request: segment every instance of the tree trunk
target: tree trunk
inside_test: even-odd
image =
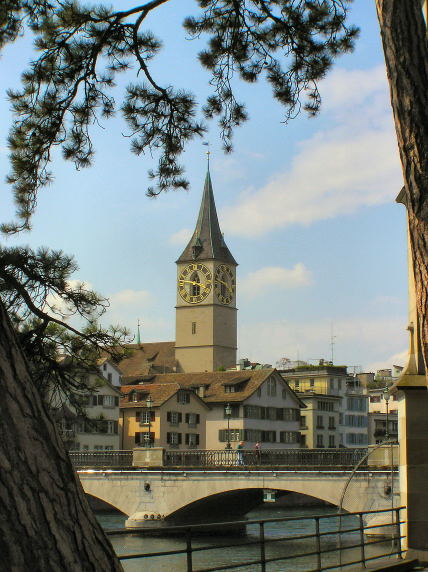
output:
[[[376,0],[377,10],[390,88],[392,106],[404,178],[404,202],[408,210],[410,246],[413,264],[419,326],[419,337],[426,370],[428,372],[428,271],[427,267],[428,257],[428,59],[427,30],[423,16],[421,0]]]
[[[53,422],[47,414],[36,387],[30,377],[25,359],[20,349],[4,307],[0,302],[0,512],[0,540],[1,570],[10,572],[49,572],[120,571],[122,568],[107,538],[93,515]]]

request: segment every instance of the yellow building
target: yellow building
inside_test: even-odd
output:
[[[130,385],[121,387],[123,396],[120,407],[121,449],[127,450],[140,446],[154,446],[158,447],[190,449],[195,448],[204,449],[206,445],[205,438],[205,429],[208,406],[192,391],[172,381],[171,383],[157,383]]]

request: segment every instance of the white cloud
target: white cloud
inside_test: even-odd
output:
[[[395,353],[387,357],[381,361],[377,361],[372,363],[368,365],[368,371],[375,372],[380,369],[388,368],[389,369],[394,365],[405,366],[407,365],[409,353],[407,348],[405,350]]]
[[[283,356],[291,359],[314,360],[331,358],[331,326],[329,320],[318,320],[310,322],[277,320],[269,322],[241,323],[239,330],[239,357],[247,357],[254,361],[274,364]],[[402,349],[406,344],[408,335],[405,329],[406,317],[380,318],[369,316],[360,316],[334,320],[335,345],[334,350],[334,362],[352,366],[360,366],[365,371],[372,371],[375,363],[381,365],[403,364],[403,360],[399,361],[399,356],[403,357]]]
[[[301,263],[297,263],[293,268],[289,269],[277,266],[261,268],[254,272],[250,273],[241,279],[239,285],[239,292],[248,297],[252,297],[256,296],[263,291],[264,293],[267,289],[274,288],[277,290],[291,288],[310,284],[312,279],[312,273]]]
[[[190,239],[192,235],[192,230],[187,228],[184,228],[171,235],[169,238],[169,243],[175,246],[177,245],[179,246],[187,244],[187,243]]]
[[[339,70],[325,82],[325,112],[331,119],[328,129],[322,130],[300,144],[289,171],[276,174],[260,189],[247,189],[241,194],[236,203],[225,208],[221,213],[222,225],[227,233],[245,236],[259,236],[272,230],[294,224],[307,224],[354,212],[360,208],[393,201],[401,185],[401,171],[389,105],[385,75],[381,67],[366,71],[351,71]]]

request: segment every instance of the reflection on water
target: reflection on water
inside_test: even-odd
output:
[[[317,555],[299,557],[295,555],[316,552],[317,548],[315,538],[295,538],[315,533],[315,521],[311,519],[271,523],[265,525],[265,539],[275,541],[266,544],[266,557],[274,559],[289,556],[288,560],[274,561],[267,564],[266,570],[270,572],[308,571],[317,569]],[[234,563],[239,564],[260,559],[260,546],[245,544],[259,539],[259,525],[248,525],[246,536],[217,535],[196,537],[192,542],[193,547],[222,545],[222,549],[215,549],[193,553],[193,566],[195,570]],[[145,537],[131,535],[110,537],[117,554],[126,554],[185,549],[184,541],[179,537]],[[322,551],[332,551],[322,555],[322,565],[340,566],[340,560],[337,550],[339,539],[335,531],[358,528],[358,521],[356,517],[348,517],[339,523],[339,517],[320,519],[321,542]],[[122,561],[125,572],[186,572],[186,554]],[[247,514],[248,519],[261,519],[295,517],[305,517],[315,515],[334,515],[338,509],[331,507],[318,507],[288,508],[263,505]],[[373,543],[366,537],[365,557],[383,554],[388,554],[394,550],[391,541]],[[102,513],[97,516],[105,529],[123,527],[126,517],[122,515]],[[361,547],[347,549],[342,551],[342,564],[360,559]],[[342,536],[342,547],[350,547],[360,542],[359,531],[354,531]],[[246,572],[255,572],[260,569],[260,565],[251,564],[231,569]],[[239,546],[230,546],[235,543]]]

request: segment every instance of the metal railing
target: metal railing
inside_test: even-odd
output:
[[[70,451],[69,456],[74,467],[78,469],[85,468],[104,467],[115,468],[132,467],[133,461],[133,450],[117,450],[115,451],[107,450],[105,451]]]
[[[111,536],[134,534],[149,536],[155,533],[163,536],[174,534],[174,538],[182,538],[183,548],[156,552],[125,554],[117,555],[121,561],[134,559],[170,557],[176,555],[183,555],[183,566],[179,568],[190,572],[210,572],[248,567],[253,571],[259,570],[266,572],[266,565],[271,562],[290,562],[290,570],[296,570],[297,563],[303,563],[307,572],[330,570],[361,564],[364,568],[368,562],[388,557],[395,559],[402,559],[402,541],[405,537],[401,532],[401,525],[405,523],[400,518],[400,513],[405,507],[350,513],[345,513],[316,516],[279,518],[169,527],[158,529],[138,528],[130,530],[113,530],[105,532]],[[247,536],[244,540],[219,544],[200,545],[200,536],[214,527],[225,533],[238,526],[253,528],[257,531],[256,537]],[[246,547],[243,561],[225,562],[225,548],[242,547]],[[196,568],[197,554],[213,550],[209,557],[210,567]],[[312,521],[313,532],[302,534],[297,533],[296,521]],[[366,520],[385,512],[391,523],[373,524]],[[269,536],[269,527],[274,523],[284,524],[280,535]],[[376,532],[384,538],[374,537],[369,540],[366,533],[376,535]],[[344,519],[351,519],[348,525],[344,526]],[[193,540],[199,535],[197,546]],[[386,535],[388,548],[385,550]],[[270,549],[275,544],[275,551]],[[303,544],[307,548],[302,550]]]
[[[358,448],[354,449],[277,449],[263,450],[259,452],[254,451],[218,450],[165,450],[164,461],[165,466],[207,467],[238,466],[257,466],[261,465],[266,467],[291,466],[306,467],[335,466],[355,466],[369,451],[365,448]]]

